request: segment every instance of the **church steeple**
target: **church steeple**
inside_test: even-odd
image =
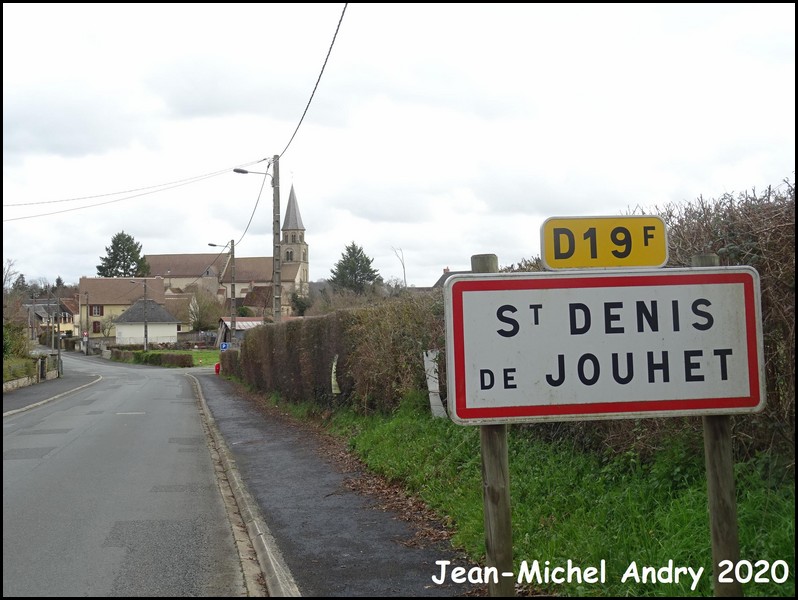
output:
[[[281,244],[282,262],[284,266],[298,264],[298,279],[299,287],[298,292],[302,295],[308,295],[309,265],[308,246],[305,240],[305,228],[302,221],[294,188],[292,183],[282,229],[282,240]]]
[[[285,218],[282,229],[285,232],[289,230],[300,230],[304,232],[305,230],[299,210],[293,183],[291,187]]]

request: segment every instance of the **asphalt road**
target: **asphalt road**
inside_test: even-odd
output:
[[[270,594],[274,596],[458,596],[474,592],[474,586],[468,583],[456,584],[448,581],[438,586],[432,579],[441,573],[440,561],[471,568],[445,541],[420,546],[407,543],[417,532],[395,512],[381,508],[379,503],[350,489],[345,483],[352,473],[345,473],[323,453],[321,442],[304,429],[291,426],[278,418],[266,416],[238,393],[232,383],[214,374],[212,367],[169,371],[192,382],[215,450],[221,458],[222,469],[218,476],[227,478],[233,491]],[[66,370],[63,378],[17,390],[3,396],[4,415],[63,395],[90,383],[90,378],[71,374]],[[147,369],[139,367],[136,376],[146,377]],[[87,356],[85,360],[102,360]]]
[[[81,355],[63,357],[66,377],[3,394],[3,596],[37,597],[245,596],[264,593],[255,576],[245,580],[246,551],[242,555],[236,532],[241,531],[229,490],[220,486],[218,461],[208,444],[208,434],[191,381],[175,370],[121,364]]]

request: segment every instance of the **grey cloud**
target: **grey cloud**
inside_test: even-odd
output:
[[[79,157],[128,146],[133,140],[146,138],[148,128],[141,117],[133,117],[115,103],[105,98],[65,91],[56,93],[30,89],[22,91],[4,92],[3,133],[4,163],[18,164],[23,154],[53,154],[68,157]]]
[[[162,65],[156,73],[147,79],[147,84],[153,92],[163,99],[167,109],[173,116],[187,118],[244,115],[256,115],[281,120],[298,121],[302,114],[300,109],[308,103],[310,88],[308,82],[292,82],[292,75],[279,76],[273,73],[267,76],[256,68],[239,66],[213,57],[204,57],[190,61],[184,60]],[[320,114],[327,114],[326,121],[335,125],[341,125],[341,111],[330,110],[328,101],[316,101],[313,106],[316,121],[322,106],[329,107]]]

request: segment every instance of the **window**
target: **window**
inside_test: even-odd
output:
[[[294,250],[290,249],[286,251],[286,261],[289,262],[293,261],[293,251]]]
[[[103,316],[103,305],[90,305],[90,312],[91,316]]]
[[[291,239],[292,243],[296,243],[296,234],[294,233],[291,234]]]
[[[101,333],[101,323],[98,321],[93,321],[92,324],[92,332],[95,333]]]

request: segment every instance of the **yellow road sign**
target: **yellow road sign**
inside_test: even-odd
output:
[[[659,216],[636,215],[632,216],[567,217],[553,217],[546,220],[541,227],[541,256],[545,269],[611,268],[632,267],[662,267],[668,262],[668,251],[665,222]]]

